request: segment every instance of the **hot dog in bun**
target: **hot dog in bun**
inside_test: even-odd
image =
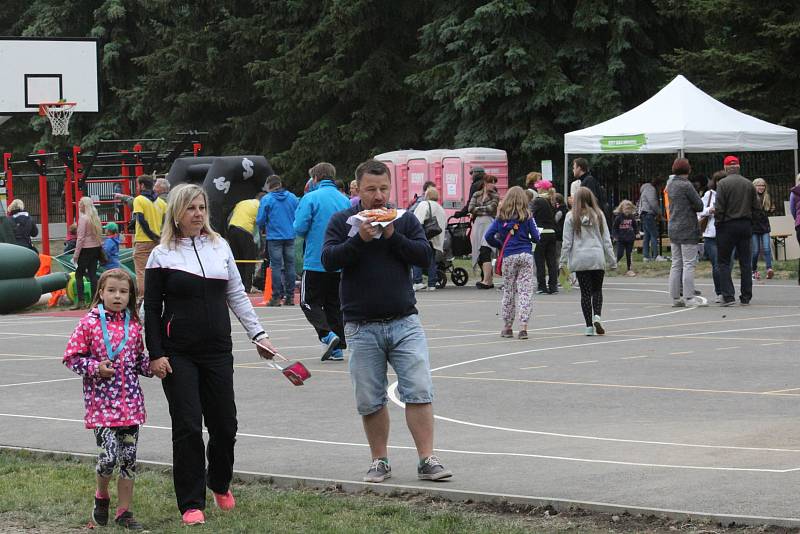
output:
[[[373,222],[389,222],[394,220],[397,216],[397,210],[393,208],[391,209],[377,208],[379,209],[362,210],[358,215],[363,218],[372,219]]]

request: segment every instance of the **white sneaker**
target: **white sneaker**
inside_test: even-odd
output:
[[[667,261],[671,261],[666,258],[660,255],[658,255],[655,259],[655,261],[662,262]]]
[[[714,301],[715,303],[719,303],[722,302],[722,296],[718,294],[717,296],[716,294]]]
[[[428,288],[427,286],[427,291],[431,292],[436,291],[437,288],[434,286],[429,286]]]
[[[694,296],[696,297],[686,299],[685,305],[689,307],[703,307],[708,306],[707,299],[701,296]]]
[[[414,291],[418,291],[423,290],[427,287],[424,283],[415,283],[417,284],[413,284],[412,288]]]
[[[672,307],[685,307],[686,305],[685,301],[681,298],[677,298],[679,299],[673,299],[673,302]]]

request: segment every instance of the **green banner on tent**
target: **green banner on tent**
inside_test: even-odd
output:
[[[622,136],[603,136],[600,140],[601,151],[611,151],[620,150],[631,151],[640,150],[647,142],[645,134],[636,134],[638,135]]]

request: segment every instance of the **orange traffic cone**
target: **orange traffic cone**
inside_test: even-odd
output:
[[[271,299],[272,295],[272,282],[271,269],[269,266],[266,270],[265,277],[262,305],[266,306]]]

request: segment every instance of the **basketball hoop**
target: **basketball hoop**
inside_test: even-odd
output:
[[[46,102],[39,104],[39,116],[47,116],[51,124],[53,135],[60,136],[68,135],[69,131],[69,122],[76,106],[76,102]]]

